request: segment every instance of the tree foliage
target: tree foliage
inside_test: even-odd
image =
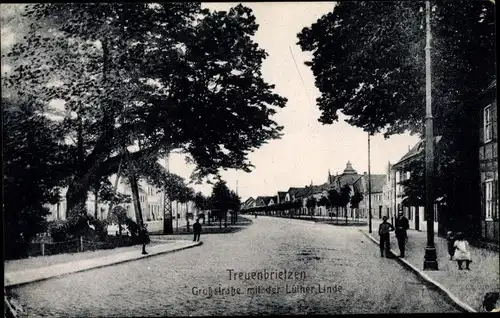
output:
[[[338,2],[333,11],[323,16],[309,27],[304,28],[298,35],[300,47],[313,53],[313,60],[306,63],[313,71],[321,95],[317,100],[321,113],[320,122],[330,124],[338,120],[339,111],[346,115],[348,123],[372,133],[383,132],[386,137],[407,131],[425,137],[424,127],[425,111],[425,13],[424,1],[410,2],[401,1],[379,2],[357,1],[353,2]],[[480,93],[485,90],[495,77],[495,5],[490,1],[471,1],[465,2],[433,1],[431,17],[432,107],[434,119],[434,135],[442,137],[439,153],[441,160],[436,168],[441,174],[440,179],[444,181],[444,192],[451,210],[460,215],[465,226],[479,208],[479,180],[477,151],[470,150],[479,148],[479,112],[475,104]],[[471,232],[478,230],[472,225]]]
[[[211,208],[215,210],[215,211],[218,216],[220,225],[223,217],[225,221],[225,225],[227,225],[227,213],[231,206],[231,192],[227,186],[226,181],[220,180],[213,186],[212,193],[210,197]]]
[[[330,200],[329,202],[328,197],[324,196],[322,196],[318,202],[318,206],[323,206],[328,208],[331,207]]]
[[[44,116],[39,113],[40,105],[36,101],[28,99],[11,100],[2,98],[3,150],[3,209],[5,225],[6,246],[6,257],[19,257],[24,247],[38,233],[42,232],[46,227],[45,216],[49,215],[49,211],[44,205],[50,203],[56,203],[59,198],[58,189],[64,185],[66,180],[65,147],[61,142],[61,136],[58,131]]]
[[[337,208],[341,206],[339,193],[338,192],[336,189],[330,189],[329,191],[328,189],[328,194],[327,196],[330,203],[331,207],[335,207]]]
[[[350,199],[351,208],[359,208],[359,203],[363,200],[363,196],[360,192],[356,191],[355,192],[351,198]]]
[[[25,39],[15,45],[9,55],[9,61],[15,68],[4,82],[24,95],[35,96],[46,104],[56,99],[64,103],[63,120],[58,123],[68,137],[74,140],[67,152],[73,172],[67,195],[68,210],[85,201],[88,191],[103,178],[116,172],[128,146],[134,145],[140,150],[131,152],[130,159],[138,167],[143,162],[153,163],[168,151],[179,149],[188,154],[196,164],[195,176],[199,179],[211,174],[217,174],[219,168],[251,169],[246,157],[248,153],[270,139],[279,138],[281,128],[271,118],[277,108],[284,107],[287,100],[272,92],[273,86],[263,81],[260,69],[267,54],[251,39],[258,27],[250,9],[239,5],[226,12],[211,12],[201,9],[200,3],[164,3],[160,4],[138,3],[113,3],[105,4],[74,3],[70,4],[30,4],[24,14],[31,23]]]

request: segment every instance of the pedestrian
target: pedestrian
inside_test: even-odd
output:
[[[146,251],[146,245],[150,243],[149,232],[148,234],[147,228],[145,224],[143,224],[141,230],[140,228],[140,233],[139,233],[142,244],[142,253],[143,255],[147,255],[148,254]]]
[[[469,266],[472,261],[471,256],[469,249],[469,245],[467,241],[464,237],[463,233],[460,232],[456,234],[456,239],[454,243],[454,247],[455,251],[454,253],[454,257],[457,262],[459,270],[462,270],[462,265],[464,261],[466,265],[466,270],[470,270]]]
[[[386,252],[386,257],[388,257],[390,252],[390,232],[395,230],[394,229],[393,225],[387,222],[387,216],[383,216],[382,220],[384,221],[379,225],[378,235],[379,233],[380,240],[379,242],[381,257],[384,257],[384,247]]]
[[[202,229],[202,225],[199,222],[199,217],[193,225],[194,237],[193,241],[199,241]]]
[[[452,231],[448,231],[447,234],[447,245],[448,251],[450,258],[450,260],[452,260],[454,255],[455,249],[454,247],[455,237],[454,233]]]
[[[258,213],[254,212],[255,220],[257,218],[257,214]]]
[[[486,311],[491,312],[500,312],[500,301],[499,303],[500,298],[500,294],[497,292],[487,292],[485,296],[483,302],[483,306]]]
[[[399,258],[400,257],[405,257],[405,245],[407,238],[407,231],[409,228],[409,223],[408,219],[404,216],[402,212],[399,212],[397,217],[395,221],[395,235],[397,239],[400,252]]]

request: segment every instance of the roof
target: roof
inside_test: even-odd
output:
[[[331,186],[336,189],[339,189],[345,185],[353,185],[360,179],[362,175],[360,175],[356,173],[357,174],[349,174],[343,175],[345,174],[333,176],[332,175]]]
[[[371,191],[372,193],[383,192],[383,188],[386,182],[387,178],[387,176],[385,175],[371,175]],[[368,187],[368,183],[366,186]]]
[[[425,139],[424,139],[422,140],[421,140],[412,148],[397,162],[392,166],[394,168],[410,159],[420,154],[424,151],[425,147]],[[440,139],[441,141],[441,136],[436,136],[435,138],[434,136],[435,142],[435,143],[439,143]]]
[[[249,197],[246,201],[245,199],[245,203],[247,203],[253,200],[254,201],[256,200],[252,198],[254,197]]]
[[[271,196],[267,198],[267,202],[265,203],[269,204],[272,199],[275,205],[276,203],[277,205],[277,196]]]
[[[276,196],[258,196],[256,200],[257,203],[260,199],[261,200],[263,201],[265,205],[268,205],[272,198],[273,199],[275,203],[276,201]]]
[[[285,200],[285,199],[287,192],[283,191],[278,191],[278,201],[280,202],[284,202]]]
[[[309,189],[296,187],[292,187],[286,192],[289,193],[291,197],[296,196],[294,197],[299,197],[304,196],[306,192]]]
[[[258,205],[260,201],[263,201],[264,205],[268,205],[267,204],[265,197],[266,198],[265,196],[258,196],[256,199],[256,204]]]

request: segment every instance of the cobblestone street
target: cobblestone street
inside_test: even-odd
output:
[[[31,316],[47,315],[52,316],[90,317],[101,316],[160,316],[278,314],[338,314],[371,313],[458,312],[442,295],[426,286],[414,275],[392,260],[379,257],[378,247],[370,241],[356,228],[339,227],[306,221],[263,217],[258,217],[251,226],[237,233],[201,236],[202,246],[196,248],[89,271],[27,285],[12,290],[24,309],[24,315]],[[288,271],[305,272],[305,280],[230,280],[228,269],[238,272]],[[219,288],[240,288],[241,295],[193,295],[197,290],[211,287],[212,291]],[[247,293],[247,288],[258,286],[280,288],[279,292],[272,294],[263,293],[252,295]],[[289,292],[298,285],[313,286],[312,292],[300,293],[287,293],[287,284]],[[325,287],[330,287],[329,292],[317,293]]]

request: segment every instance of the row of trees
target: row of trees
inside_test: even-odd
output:
[[[42,230],[43,217],[48,213],[43,204],[58,202],[60,188],[66,188],[67,217],[84,217],[88,195],[93,192],[102,200],[108,200],[112,206],[125,199],[116,196],[116,185],[109,182],[109,177],[114,174],[130,180],[137,216],[141,216],[138,200],[138,180],[142,178],[182,200],[181,179],[163,169],[158,160],[174,150],[188,155],[188,160],[197,166],[191,178],[199,183],[219,173],[220,169],[252,169],[246,155],[271,139],[280,138],[282,128],[271,118],[276,110],[285,106],[286,99],[272,92],[274,87],[262,78],[261,67],[267,53],[252,40],[258,27],[251,9],[238,5],[225,12],[212,12],[202,8],[200,3],[67,3],[27,5],[14,30],[25,33],[14,36],[19,40],[2,58],[2,65],[9,65],[11,70],[2,79],[2,106],[9,119],[4,119],[4,136],[8,143],[4,150],[4,197],[9,198],[4,204],[8,248],[14,251]]]
[[[298,34],[299,44],[302,50],[313,53],[313,59],[305,63],[312,69],[316,80],[316,85],[322,94],[317,100],[321,114],[319,121],[325,124],[331,124],[339,119],[339,110],[345,115],[348,123],[371,133],[383,133],[387,137],[407,131],[425,138],[424,124],[425,116],[425,1],[347,1],[337,3],[333,12],[324,15],[310,26],[305,28]],[[441,136],[436,157],[436,197],[443,197],[450,210],[455,214],[454,230],[464,231],[472,236],[479,235],[479,204],[480,200],[479,159],[475,149],[479,149],[480,113],[475,104],[478,97],[496,77],[495,54],[495,5],[493,1],[454,2],[439,0],[432,2],[431,26],[432,34],[431,54],[432,66],[432,101],[434,121],[434,136]],[[413,204],[420,204],[425,195],[424,182],[406,184]],[[414,168],[417,175],[424,175],[423,163],[416,163]]]
[[[335,215],[339,216],[339,209],[342,209],[347,221],[347,210],[349,203],[351,209],[355,209],[359,208],[359,204],[363,199],[363,195],[357,191],[352,192],[351,187],[347,185],[343,185],[339,190],[333,189],[328,190],[327,196],[322,196],[319,200],[313,196],[307,197],[305,205],[312,219],[314,215],[315,208],[322,206],[328,209],[330,216],[334,215],[330,210],[334,208],[336,209]],[[270,206],[254,207],[244,211],[248,213],[257,212],[278,212],[281,216],[284,211],[288,211],[290,216],[297,215],[297,211],[303,208],[303,201],[299,200],[292,201],[286,202]]]

